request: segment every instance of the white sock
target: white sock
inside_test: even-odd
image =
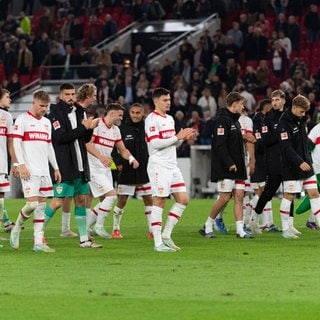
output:
[[[244,223],[241,219],[240,221],[236,221],[236,233],[240,235],[239,236],[243,237],[245,233],[244,230]]]
[[[310,200],[311,210],[313,214],[315,220],[317,221],[318,225],[320,225],[320,197],[317,198],[311,199]],[[310,216],[311,218],[311,213]],[[309,221],[311,221],[310,219]]]
[[[98,213],[96,213],[92,210],[90,208],[86,208],[86,226],[88,231],[95,222],[96,222],[97,214]]]
[[[151,224],[154,242],[155,247],[156,247],[162,244],[161,227],[162,229],[162,217],[163,209],[159,207],[155,206],[152,207],[151,216]]]
[[[120,224],[124,210],[116,206],[115,205],[113,212],[113,230],[120,230]]]
[[[205,233],[209,233],[213,232],[213,228],[214,220],[216,219],[213,219],[209,216],[206,221],[205,224]]]
[[[175,203],[170,210],[168,215],[165,227],[162,234],[162,237],[166,238],[170,238],[172,233],[173,229],[181,217],[186,207],[187,206],[177,203]]]
[[[114,196],[108,196],[107,198],[106,196],[102,202],[100,202],[96,224],[97,227],[103,227],[104,225],[105,220],[109,214],[112,208],[113,204],[116,199],[116,197]]]
[[[70,226],[71,214],[70,212],[66,212],[62,211],[62,232],[65,232],[70,230]]]
[[[269,226],[273,224],[273,217],[272,202],[270,201],[268,201],[265,206],[263,212],[264,214],[265,212],[266,224]]]
[[[249,224],[251,215],[251,211],[250,200],[249,195],[246,195],[243,200],[243,217],[244,223],[245,225]]]
[[[44,234],[44,228],[45,216],[44,214],[46,203],[44,202],[41,203],[40,202],[34,211],[33,227],[34,229],[34,242],[36,245],[43,244]]]
[[[288,199],[283,198],[280,205],[280,214],[282,226],[282,230],[285,231],[289,229],[290,223],[289,215],[290,213],[291,201],[287,200]]]
[[[152,232],[151,223],[151,214],[152,206],[145,206],[144,208],[145,214],[147,221],[148,228],[149,232]]]

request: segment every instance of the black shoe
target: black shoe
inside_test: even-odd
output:
[[[202,227],[204,228],[199,230],[199,234],[203,236],[203,237],[210,238],[214,238],[216,237],[214,233],[215,232],[211,232],[207,233],[205,231],[205,227]]]
[[[240,234],[237,234],[236,237],[242,239],[250,239],[254,238],[251,234],[245,233],[244,236],[240,236]]]

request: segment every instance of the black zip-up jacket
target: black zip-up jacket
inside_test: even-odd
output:
[[[283,111],[272,109],[266,114],[263,120],[261,131],[261,135],[262,141],[265,147],[266,159],[266,172],[268,176],[268,174],[275,175],[280,175],[282,174],[280,162],[280,148],[277,129],[278,123],[280,118],[283,113]]]
[[[262,142],[261,131],[263,121],[265,116],[263,113],[259,112],[254,116],[253,120],[253,129],[256,140],[255,147],[255,169],[254,173],[250,176],[250,181],[253,182],[262,182],[266,180],[266,174],[265,147]]]
[[[246,180],[247,178],[245,162],[243,141],[240,124],[238,121],[240,115],[233,113],[226,108],[220,108],[218,111],[214,121],[213,127],[211,163],[211,181],[216,182],[223,179],[242,180]],[[230,166],[236,165],[238,171],[229,171]]]
[[[77,123],[77,127],[73,130],[68,115],[72,110],[65,102],[61,101],[56,104],[50,106],[50,112],[48,117],[52,125],[52,141],[60,171],[62,178],[62,182],[76,179],[82,177],[86,181],[90,181],[90,174],[87,154],[86,143],[90,141],[93,130],[87,130],[82,123],[85,111],[81,106],[75,103]],[[84,172],[83,173],[78,170],[77,159],[74,143],[78,139]]]
[[[300,165],[304,162],[307,162],[312,169],[312,159],[308,149],[307,141],[308,142],[305,119],[302,119],[296,116],[289,110],[286,110],[280,119],[278,126],[278,136],[281,153],[281,162],[283,181],[294,180],[303,180],[308,178],[315,174],[313,170],[305,172],[300,169]]]
[[[147,147],[145,140],[144,120],[138,123],[132,123],[129,115],[124,122],[120,126],[121,136],[124,143],[126,147],[139,163],[139,167],[135,170],[129,163],[129,161],[122,158],[115,148],[112,153],[112,156],[116,165],[122,165],[123,167],[121,172],[119,172],[118,181],[119,184],[130,185],[140,185],[149,182],[147,171],[148,154]]]

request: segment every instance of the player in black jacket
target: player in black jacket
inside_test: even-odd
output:
[[[87,153],[85,144],[90,140],[92,133],[92,129],[98,125],[97,119],[87,118],[85,114],[85,109],[93,104],[96,100],[96,87],[91,84],[84,84],[78,90],[76,96],[73,84],[67,83],[63,83],[60,87],[60,100],[57,104],[50,107],[50,112],[48,116],[52,124],[52,141],[59,167],[61,171],[62,180],[61,184],[54,184],[54,197],[51,202],[47,206],[45,211],[47,224],[55,212],[62,204],[65,197],[73,197],[75,202],[75,217],[78,228],[80,239],[80,247],[85,247],[96,248],[102,246],[93,242],[88,239],[86,224],[86,207],[85,209],[86,196],[89,192],[88,182],[90,178],[90,174]]]
[[[304,188],[310,199],[311,209],[318,223],[320,222],[320,198],[317,186],[317,180],[312,167],[312,160],[308,148],[308,141],[306,119],[306,113],[310,107],[310,101],[305,97],[301,95],[297,95],[292,101],[292,105],[291,109],[286,111],[280,119],[278,127],[278,135],[281,153],[281,165],[284,184],[284,192],[280,207],[280,211],[282,226],[282,234],[284,238],[298,238],[300,232],[293,227],[293,216],[290,216],[290,209],[296,193],[300,193]]]
[[[215,118],[212,142],[211,169],[211,181],[218,183],[219,198],[215,202],[211,209],[211,213],[206,222],[203,229],[199,230],[200,235],[209,238],[214,238],[213,227],[214,220],[219,213],[226,205],[229,201],[232,195],[234,196],[234,212],[236,223],[236,227],[237,237],[242,238],[250,238],[252,236],[245,232],[243,221],[243,202],[245,183],[247,177],[244,152],[243,138],[239,121],[238,120],[244,107],[244,103],[245,99],[238,92],[230,92],[226,98],[226,108],[219,109]]]
[[[151,226],[150,221],[150,217],[152,206],[152,193],[147,172],[148,152],[145,140],[144,120],[144,107],[138,103],[133,103],[129,109],[129,115],[120,126],[120,128],[122,139],[126,147],[136,158],[140,165],[137,169],[133,169],[129,162],[121,157],[116,150],[113,150],[112,157],[119,171],[117,192],[118,198],[117,204],[114,208],[113,219],[114,219],[112,237],[115,238],[122,238],[120,231],[120,223],[123,212],[129,196],[133,196],[135,192],[143,199],[145,206],[145,214],[147,218],[149,230],[148,237],[152,238]]]

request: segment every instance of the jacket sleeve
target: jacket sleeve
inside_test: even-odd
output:
[[[284,160],[289,162],[297,168],[301,167],[300,166],[304,161],[297,153],[292,146],[292,134],[289,128],[284,122],[280,121],[279,123],[278,130],[278,137],[280,145],[281,151],[285,158],[286,159]]]
[[[215,135],[214,143],[215,147],[215,151],[213,151],[217,153],[217,156],[225,166],[227,168],[235,164],[235,163],[229,151],[228,147],[229,127],[225,120],[224,122],[223,120],[221,121],[216,121],[213,132],[214,137]]]

